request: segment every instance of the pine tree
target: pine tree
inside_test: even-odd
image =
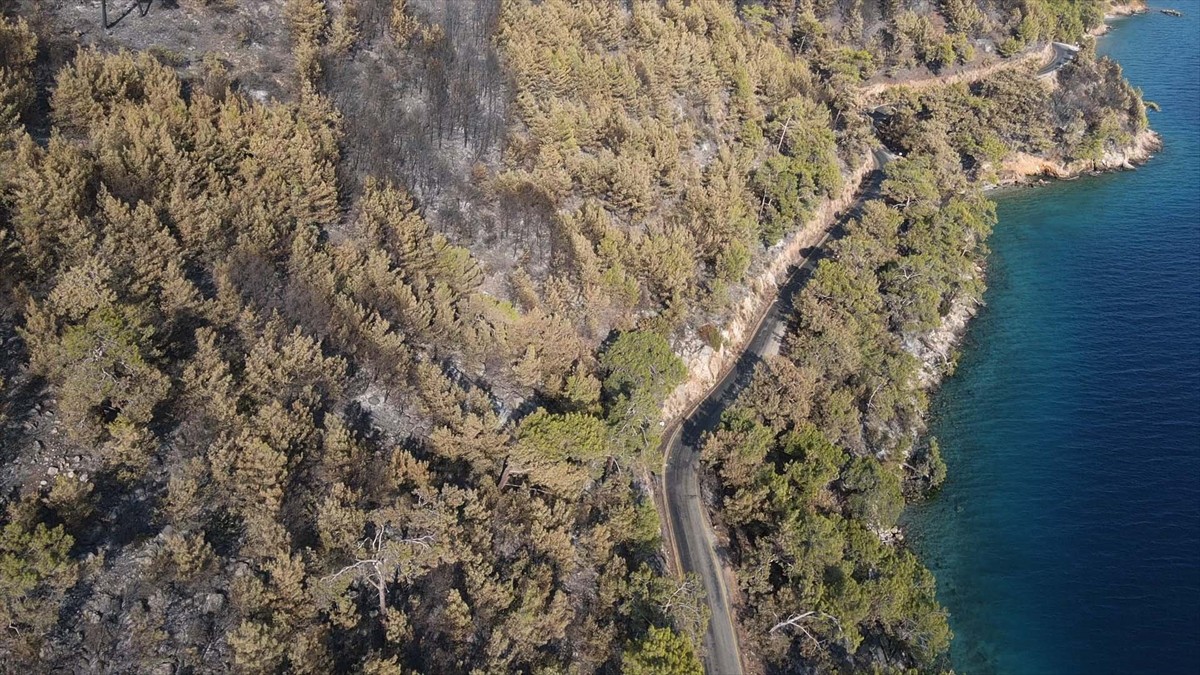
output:
[[[645,639],[636,645],[636,647],[625,655],[622,661],[622,672],[626,675],[698,675],[704,671],[692,646],[686,639],[668,628],[651,627]]]
[[[70,588],[75,585],[81,570],[80,565],[68,555],[75,540],[60,526],[50,528],[40,522],[34,522],[26,515],[19,514],[10,506],[9,521],[0,532],[0,620],[8,627],[0,641],[6,651],[20,661],[31,662],[37,658],[41,645],[58,621],[59,608]]]
[[[0,134],[15,129],[19,126],[22,116],[35,99],[31,68],[37,56],[37,37],[24,19],[19,17],[14,20],[0,17],[0,83]]]

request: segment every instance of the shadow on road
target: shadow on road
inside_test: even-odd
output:
[[[702,403],[682,424],[680,434],[681,450],[698,453],[705,434],[718,428],[724,410],[734,403],[752,380],[756,369],[773,341],[779,340],[794,328],[795,316],[793,300],[811,277],[820,261],[829,255],[828,244],[846,235],[848,222],[861,214],[862,204],[879,196],[884,173],[876,169],[865,181],[851,208],[841,215],[825,240],[816,247],[805,252],[800,264],[790,267],[786,282],[780,287],[763,321],[730,371],[713,389]]]
[[[701,581],[711,616],[704,640],[704,659],[707,672],[725,675],[741,672],[743,664],[739,648],[734,613],[724,579],[730,554],[717,540],[708,521],[702,495],[700,469],[700,448],[705,435],[718,427],[723,413],[748,386],[765,354],[776,353],[776,347],[793,325],[794,315],[793,299],[811,277],[821,259],[827,255],[827,243],[845,235],[847,222],[859,215],[864,202],[878,196],[883,179],[883,170],[875,170],[863,183],[850,209],[839,216],[835,225],[813,249],[805,252],[800,264],[793,266],[759,325],[733,366],[675,432],[667,435],[663,495],[666,510],[667,542],[681,573],[695,573]],[[875,154],[878,169],[882,169],[891,158],[882,149]]]

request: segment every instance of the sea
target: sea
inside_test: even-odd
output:
[[[1146,166],[1130,171],[996,193],[999,221],[991,240],[986,305],[968,329],[957,371],[934,396],[930,422],[948,463],[949,477],[941,492],[906,513],[908,539],[936,575],[940,602],[948,609],[954,637],[950,662],[958,674],[1200,674],[1200,1],[1152,0],[1148,14],[1115,20],[1098,51],[1120,62],[1128,79],[1162,109],[1149,115],[1166,146]],[[1180,9],[1182,18],[1163,15],[1160,8]]]

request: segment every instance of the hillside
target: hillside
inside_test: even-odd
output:
[[[949,634],[928,573],[889,533],[906,497],[937,481],[937,447],[917,440],[925,403],[912,346],[979,289],[992,208],[978,191],[1017,155],[1056,162],[1097,161],[1147,129],[1141,95],[1086,43],[1108,8],[1104,0],[806,0],[767,3],[369,0],[180,0],[126,13],[105,31],[92,4],[0,1],[0,461],[0,618],[0,661],[46,670],[105,672],[570,672],[697,673],[707,610],[698,581],[668,573],[653,492],[664,401],[690,374],[681,355],[729,348],[729,321],[792,236],[844,190],[873,148],[903,153],[801,295],[782,357],[768,361],[707,447],[708,479],[745,602],[739,617],[757,668],[776,673],[943,666]],[[1078,58],[1046,82],[1030,56],[1053,39],[1085,43]],[[913,91],[894,84],[998,66],[982,81]],[[809,609],[824,622],[772,626]]]

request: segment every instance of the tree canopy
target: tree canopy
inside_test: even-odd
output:
[[[929,377],[928,337],[979,298],[994,209],[978,190],[1014,150],[1071,162],[1100,159],[1147,128],[1140,93],[1088,45],[1050,89],[1013,61],[979,82],[914,90],[884,86],[885,107],[867,116],[866,91],[888,81],[1004,62],[978,44],[1012,55],[1047,39],[1078,39],[1101,21],[1103,0],[945,0],[939,3],[544,0],[463,3],[429,0],[166,3],[109,31],[67,6],[18,0],[0,6],[0,507],[0,661],[36,672],[699,673],[706,612],[698,579],[668,573],[654,491],[665,402],[706,358],[754,309],[776,271],[863,180],[859,168],[880,142],[905,156],[887,165],[876,197],[857,204],[797,297],[780,356],[765,360],[705,443],[703,479],[744,600],[737,619],[768,673],[940,669],[951,637],[929,573],[903,545],[895,525],[906,498],[946,477],[936,440],[920,438]]]

